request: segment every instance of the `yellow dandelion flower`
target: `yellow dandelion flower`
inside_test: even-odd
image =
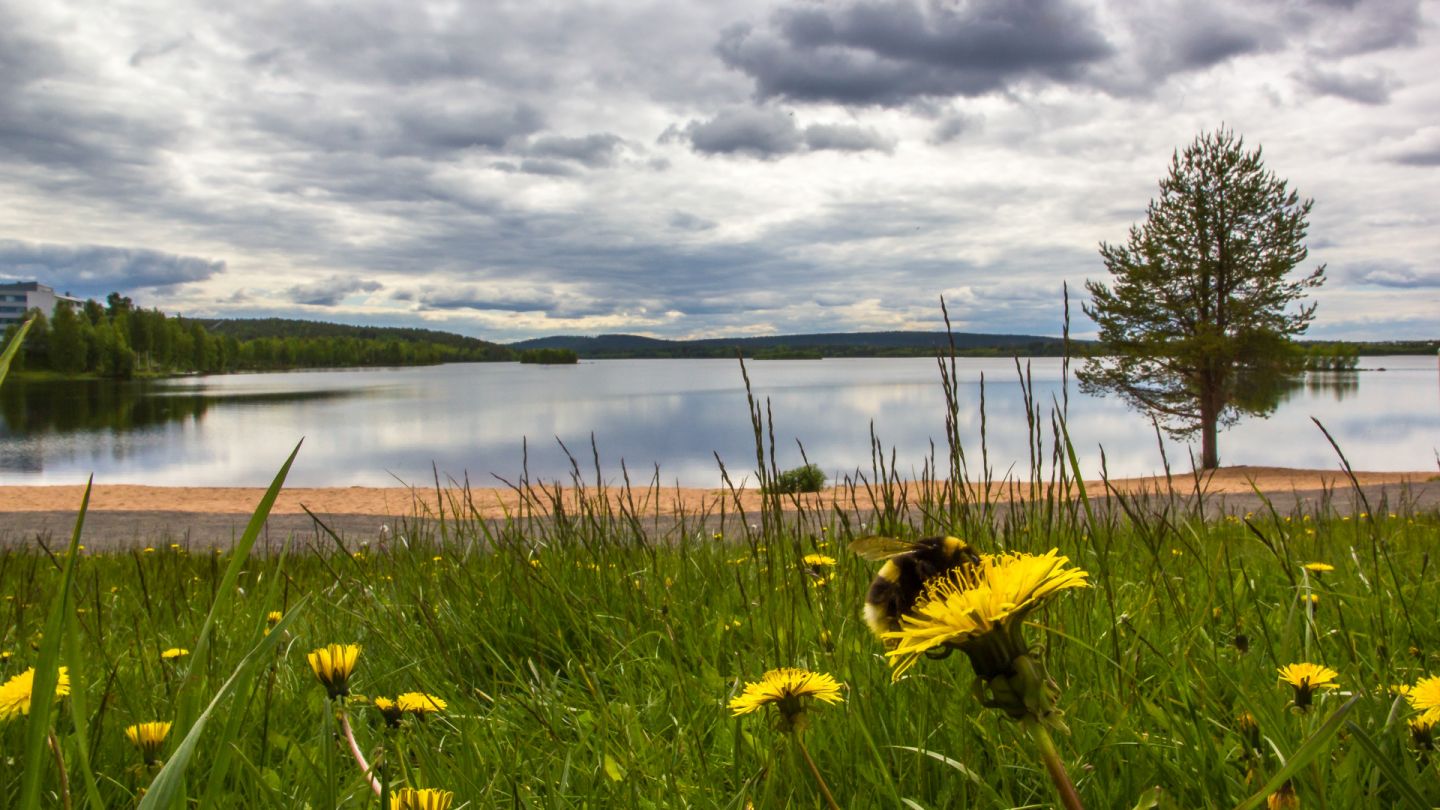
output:
[[[1391,684],[1387,689],[1388,694],[1392,697],[1402,697],[1407,695],[1411,690],[1411,686],[1407,684]]]
[[[0,721],[6,721],[22,715],[28,715],[31,709],[35,670],[30,668],[14,676],[0,686]],[[70,694],[70,684],[67,666],[58,668],[58,678],[55,689],[55,698],[62,698]]]
[[[152,554],[157,550],[153,547],[145,547],[142,552],[146,554]]]
[[[398,727],[401,719],[403,715],[403,711],[396,701],[388,698],[378,696],[373,700],[373,705],[381,714],[387,726],[392,727]]]
[[[1252,752],[1261,750],[1261,735],[1258,723],[1252,714],[1247,711],[1241,713],[1236,719],[1236,730],[1244,740],[1246,744],[1247,751]]]
[[[1335,570],[1334,566],[1323,562],[1309,562],[1302,567],[1307,571],[1316,574],[1320,574],[1332,572]]]
[[[1338,673],[1328,667],[1311,663],[1298,663],[1288,665],[1279,669],[1279,680],[1292,686],[1295,691],[1294,706],[1305,711],[1311,705],[1313,692],[1318,689],[1333,689],[1337,687]]]
[[[361,646],[354,644],[330,644],[308,654],[307,659],[316,676],[326,688],[331,699],[349,695],[348,683],[356,665]]]
[[[1440,676],[1429,676],[1420,680],[1407,692],[1406,697],[1413,708],[1420,712],[1422,717],[1433,723],[1440,722]]]
[[[1430,752],[1435,750],[1434,732],[1436,720],[1427,716],[1422,716],[1408,720],[1408,727],[1414,747],[1418,750]]]
[[[1276,792],[1267,797],[1267,810],[1298,810],[1300,804],[1293,785],[1287,780]]]
[[[837,563],[836,559],[830,556],[816,553],[804,555],[802,560],[805,565],[815,567],[834,567]]]
[[[810,698],[828,703],[842,702],[841,686],[831,675],[788,667],[766,671],[759,682],[747,683],[741,694],[730,701],[728,707],[735,716],[756,712],[768,705],[774,705],[780,713],[782,731],[803,730],[806,704]]]
[[[280,611],[271,611],[267,613],[267,623],[273,626],[274,625],[279,623],[283,618],[283,613]]]
[[[438,697],[420,692],[408,692],[398,696],[397,701],[400,711],[423,715],[446,710],[447,702]]]
[[[978,675],[986,679],[1010,672],[1011,661],[1027,652],[1028,646],[1019,635],[1025,616],[1062,590],[1087,587],[1088,572],[1067,566],[1069,560],[1053,549],[1043,555],[1020,553],[982,556],[980,565],[955,567],[948,575],[933,579],[912,613],[901,617],[901,630],[884,633],[881,638],[898,642],[888,654],[897,680],[929,650],[944,647],[959,648],[969,655]],[[992,649],[998,644],[1006,649]]]
[[[453,792],[429,788],[417,789],[407,787],[402,788],[391,795],[390,810],[448,810],[453,800]]]
[[[174,661],[184,656],[188,656],[190,652],[187,648],[168,648],[160,653],[160,659],[168,661]]]
[[[156,762],[160,751],[171,728],[171,722],[153,721],[128,726],[125,730],[125,734],[128,740],[140,751],[145,762],[149,764]]]

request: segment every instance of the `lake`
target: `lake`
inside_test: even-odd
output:
[[[755,451],[740,366],[732,360],[603,360],[568,366],[461,364],[432,367],[229,375],[124,383],[21,383],[11,379],[0,390],[0,484],[74,484],[93,472],[98,483],[216,486],[265,486],[301,436],[306,440],[288,481],[295,486],[432,484],[434,473],[486,487],[518,480],[527,463],[531,480],[569,479],[571,464],[559,442],[573,452],[587,481],[593,481],[592,434],[606,481],[619,482],[622,459],[635,483],[649,482],[657,466],[663,485],[719,487],[721,461],[736,482],[753,477]],[[934,440],[937,455],[944,455],[944,398],[933,358],[751,361],[747,365],[756,398],[770,400],[780,467],[801,465],[800,448],[833,478],[871,470],[870,427],[905,476],[918,474]],[[1338,459],[1309,417],[1323,421],[1357,469],[1435,470],[1440,438],[1440,381],[1433,356],[1363,357],[1367,372],[1311,375],[1288,392],[1270,419],[1248,419],[1220,434],[1221,464],[1335,468]],[[1025,408],[1013,360],[960,359],[961,426],[972,471],[979,467],[983,374],[987,448],[994,473],[1024,475],[1029,465]],[[1161,471],[1161,457],[1150,421],[1115,399],[1081,395],[1071,379],[1068,427],[1087,476],[1099,474],[1101,446],[1112,476],[1144,475]],[[1036,401],[1043,405],[1048,464],[1050,402],[1062,398],[1060,359],[1029,359]],[[1187,446],[1166,441],[1174,469],[1189,469]]]

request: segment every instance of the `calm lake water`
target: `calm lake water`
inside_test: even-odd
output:
[[[730,360],[613,360],[550,368],[512,364],[464,364],[421,368],[230,375],[137,383],[19,384],[12,380],[0,388],[0,484],[81,484],[92,471],[97,482],[166,485],[266,485],[297,440],[306,440],[288,481],[295,486],[430,484],[433,472],[485,486],[518,479],[527,460],[531,479],[569,479],[570,463],[558,442],[575,454],[587,481],[593,481],[592,434],[606,480],[620,481],[622,459],[635,482],[647,482],[657,469],[664,485],[719,486],[722,461],[735,481],[754,476],[755,453],[740,367]],[[829,359],[818,361],[757,361],[747,364],[755,395],[770,400],[781,468],[802,464],[798,445],[833,478],[871,470],[870,425],[903,474],[918,474],[934,440],[938,456],[944,453],[944,402],[935,361],[930,359]],[[1347,375],[1309,375],[1266,420],[1249,419],[1220,435],[1221,463],[1333,468],[1338,460],[1309,417],[1325,423],[1357,469],[1435,469],[1440,439],[1440,388],[1435,357],[1364,358],[1364,366],[1387,369]],[[960,360],[962,426],[973,471],[979,467],[983,373],[989,462],[996,473],[1024,475],[1029,463],[1024,405],[1015,365],[1009,360]],[[1161,457],[1150,422],[1115,399],[1081,396],[1071,381],[1068,428],[1087,474],[1098,474],[1102,446],[1112,476],[1160,472]],[[1049,403],[1061,397],[1061,364],[1057,358],[1029,360],[1036,400],[1044,406],[1046,448],[1050,447]],[[1188,470],[1188,447],[1166,443],[1174,468]]]

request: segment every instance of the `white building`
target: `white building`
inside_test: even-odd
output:
[[[57,302],[65,302],[73,305],[83,303],[80,299],[67,295],[56,294],[53,289],[37,282],[16,282],[0,284],[0,330],[14,323],[21,323],[29,309],[39,308],[48,318],[52,313]]]

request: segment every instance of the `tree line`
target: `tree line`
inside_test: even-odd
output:
[[[29,314],[35,321],[13,366],[17,370],[126,379],[139,375],[277,370],[297,368],[422,365],[443,363],[512,360],[514,354],[505,347],[477,341],[468,346],[452,340],[432,340],[409,335],[399,336],[372,329],[373,338],[353,334],[279,335],[245,338],[210,331],[200,321],[136,307],[130,298],[112,292],[103,304],[92,299],[78,306],[62,302],[48,315],[36,309]],[[20,328],[13,324],[6,331],[6,341]],[[428,336],[423,330],[408,330]]]

